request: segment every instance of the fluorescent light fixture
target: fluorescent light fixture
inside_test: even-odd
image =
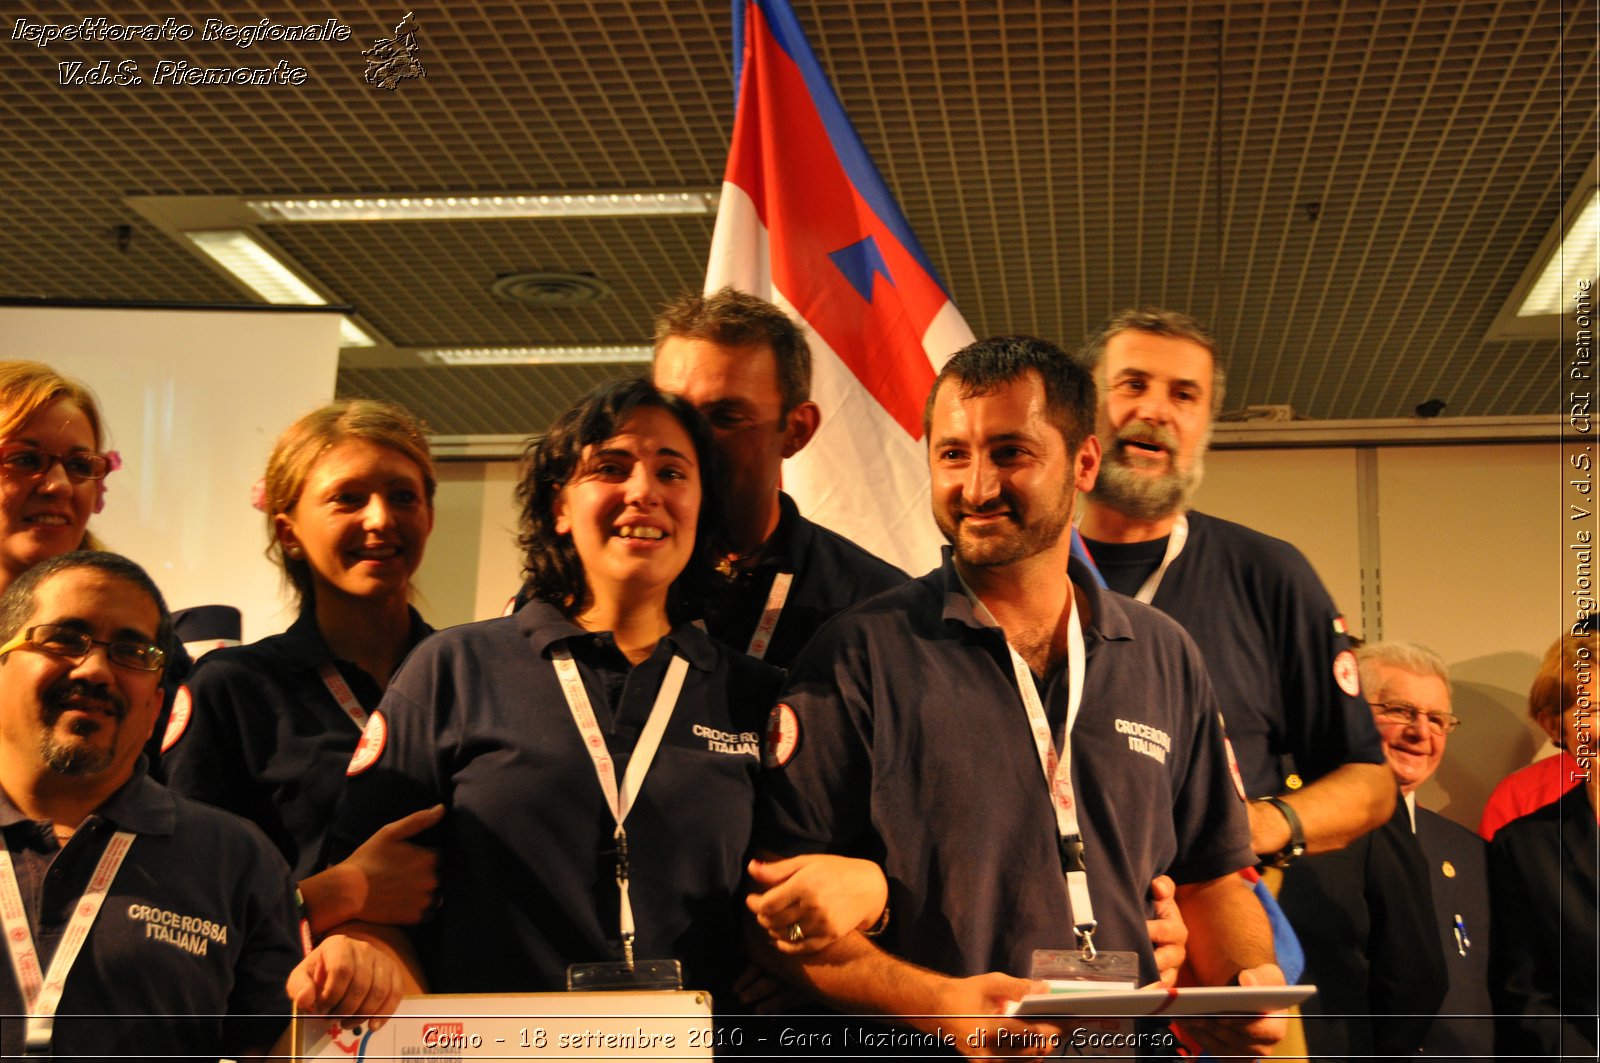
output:
[[[185,236],[199,249],[267,302],[282,305],[328,305],[328,300],[312,288],[249,233],[242,230],[185,231]],[[373,347],[377,342],[345,315],[341,320],[341,347]]]
[[[1544,265],[1517,312],[1518,317],[1557,315],[1569,307],[1578,282],[1582,279],[1595,280],[1600,273],[1597,263],[1600,259],[1600,187],[1590,192],[1576,220],[1564,235]]]
[[[276,304],[327,305],[328,301],[306,283],[248,233],[240,230],[185,232],[188,239],[226,270],[268,302]]]
[[[341,347],[345,348],[354,347],[376,347],[376,340],[352,321],[349,316],[342,316],[340,325]]]
[[[273,223],[424,220],[481,220],[519,218],[560,218],[620,216],[714,215],[720,195],[717,191],[694,192],[632,192],[565,194],[363,196],[246,200],[246,205],[264,221]]]
[[[547,365],[556,364],[579,365],[629,363],[649,363],[653,357],[653,347],[646,345],[600,345],[592,346],[506,347],[472,347],[427,349],[418,351],[419,356],[436,363],[454,366],[501,365],[512,364]]]

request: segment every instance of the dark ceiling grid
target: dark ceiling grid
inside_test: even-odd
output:
[[[1262,304],[1275,305],[1278,286],[1288,271],[1285,260],[1291,246],[1299,250],[1302,263],[1313,261],[1307,247],[1315,242],[1319,230],[1314,225],[1299,225],[1299,219],[1274,212],[1270,219],[1264,210],[1253,219],[1252,249],[1269,221],[1278,230],[1288,229],[1287,238],[1279,239],[1266,275]],[[1261,333],[1242,330],[1242,300],[1237,298],[1211,322],[1219,334],[1238,338],[1230,347],[1228,365],[1243,381],[1253,379],[1262,359]],[[1332,25],[1323,29],[1312,43],[1306,22],[1311,20],[1310,5],[1303,5],[1287,41],[1288,63],[1292,67],[1316,54],[1331,62],[1343,33],[1345,11],[1341,7]],[[1305,147],[1295,153],[1293,179],[1284,200],[1296,206],[1310,199],[1321,203],[1326,197],[1327,176],[1312,169],[1311,152]],[[1304,126],[1289,127],[1295,94],[1281,91],[1269,103],[1276,115],[1271,121],[1271,144],[1280,145],[1289,137],[1306,139]],[[1266,61],[1269,45],[1278,45],[1276,35],[1265,32],[1259,21],[1254,28],[1254,51],[1249,69],[1259,70]],[[1314,127],[1325,102],[1328,80],[1324,76],[1313,81],[1310,126]],[[1252,112],[1261,78],[1250,77],[1246,113]],[[1236,292],[1254,291],[1253,275],[1248,265]],[[1294,281],[1295,302],[1308,277],[1303,267]],[[1236,388],[1229,405],[1238,409],[1249,396]],[[1235,164],[1243,160],[1239,143],[1233,145]],[[1273,152],[1273,171],[1277,168],[1281,151]],[[1240,26],[1238,32],[1249,33],[1249,26]],[[1254,342],[1244,340],[1253,334]]]
[[[1435,368],[1440,398],[1453,391],[1451,412],[1461,414],[1493,410],[1493,400],[1513,386],[1547,408],[1554,408],[1558,379],[1550,370],[1557,352],[1554,344],[1519,343],[1466,346],[1485,331],[1527,262],[1559,215],[1568,190],[1563,181],[1563,167],[1583,169],[1582,160],[1561,157],[1559,134],[1560,111],[1533,93],[1526,94],[1515,111],[1498,86],[1479,107],[1483,118],[1495,115],[1517,132],[1528,131],[1526,140],[1500,136],[1486,120],[1480,123],[1478,139],[1487,137],[1499,147],[1493,158],[1473,167],[1475,198],[1454,230],[1453,247],[1433,260],[1471,259],[1464,269],[1469,282],[1451,285],[1449,303],[1444,303],[1444,277],[1436,277],[1433,288],[1417,301],[1428,310],[1416,327],[1444,324],[1430,331],[1433,338],[1424,345],[1406,344],[1403,349],[1419,351]],[[1405,389],[1386,388],[1388,398],[1408,412],[1426,386],[1415,366]],[[1545,56],[1543,78],[1556,78],[1555,52],[1536,48],[1528,59]],[[1486,373],[1475,372],[1475,364],[1491,349],[1499,369]],[[1522,194],[1508,202],[1498,190],[1509,183],[1520,189]],[[1480,234],[1471,249],[1463,245],[1468,233]],[[1434,354],[1440,342],[1449,342],[1448,353]],[[1530,43],[1526,36],[1519,41],[1519,50],[1528,50]],[[1449,235],[1436,230],[1430,235],[1435,242]],[[1462,164],[1456,180],[1461,180],[1470,169]],[[1492,384],[1495,392],[1486,395],[1485,387]]]
[[[1559,111],[1539,108],[1539,97],[1530,93],[1519,106],[1504,98],[1511,79],[1502,79],[1478,106],[1485,115],[1515,115],[1514,130],[1527,132],[1513,155],[1511,138],[1498,136],[1487,121],[1478,122],[1466,154],[1477,165],[1461,165],[1445,175],[1435,171],[1450,169],[1435,157],[1419,180],[1425,187],[1448,183],[1432,210],[1461,201],[1463,222],[1450,232],[1418,220],[1427,237],[1409,285],[1421,274],[1430,282],[1410,303],[1429,309],[1412,317],[1403,339],[1380,338],[1383,348],[1417,351],[1416,359],[1390,361],[1390,372],[1376,392],[1357,392],[1379,409],[1386,401],[1400,405],[1406,413],[1418,402],[1454,391],[1455,413],[1486,408],[1478,399],[1484,380],[1474,380],[1470,371],[1474,353],[1484,349],[1480,343],[1464,351],[1466,337],[1484,333],[1524,266],[1512,256],[1490,250],[1497,245],[1523,248],[1530,256],[1558,216],[1563,196],[1560,177],[1562,163],[1556,134]],[[1538,372],[1540,348],[1519,344],[1528,353],[1520,372],[1500,374],[1497,390],[1505,387],[1514,375],[1530,382],[1542,376],[1553,388],[1554,378]],[[1520,169],[1514,180],[1525,191],[1517,203],[1505,203],[1495,191],[1496,176],[1508,169]],[[1437,262],[1464,259],[1466,276],[1482,280],[1444,288]],[[1536,62],[1543,48],[1526,54],[1532,46],[1528,37],[1520,38],[1505,63]],[[1444,366],[1446,384],[1423,383],[1418,370],[1423,363]],[[1540,80],[1548,81],[1558,75],[1553,48],[1547,56]],[[1478,74],[1488,51],[1483,49],[1471,69]],[[1492,235],[1467,245],[1469,232]],[[1547,1],[1544,10],[1558,16],[1560,7]],[[1411,371],[1401,384],[1398,371],[1408,363]],[[1435,385],[1440,394],[1420,394]],[[1456,124],[1453,110],[1446,134]],[[1443,321],[1456,327],[1432,328]]]
[[[1376,51],[1379,43],[1387,37],[1381,10],[1370,21],[1365,39],[1357,38],[1351,46],[1342,48],[1338,35],[1328,42],[1328,57],[1319,85],[1332,93],[1332,105],[1326,113],[1329,121],[1338,125],[1329,166],[1331,172],[1338,172],[1344,159],[1352,160],[1345,172],[1355,175],[1341,180],[1330,175],[1330,193],[1335,205],[1326,218],[1313,223],[1274,212],[1274,218],[1288,230],[1296,224],[1311,225],[1316,236],[1337,224],[1332,260],[1337,260],[1353,233],[1359,241],[1356,205],[1361,201],[1377,150],[1372,142],[1382,118],[1360,121],[1369,75],[1375,79],[1379,73],[1369,71],[1364,60]],[[1345,296],[1347,309],[1349,289],[1340,285],[1324,270],[1319,277],[1311,254],[1305,258],[1312,275],[1305,289],[1314,306],[1307,308],[1299,297],[1287,305],[1297,309],[1292,331],[1278,321],[1261,329],[1279,342],[1269,358],[1265,386],[1259,393],[1239,396],[1249,402],[1293,402],[1306,362],[1305,346],[1315,344],[1313,359],[1333,356],[1325,343],[1334,337],[1320,327],[1326,301]],[[1318,143],[1318,128],[1312,125],[1298,138],[1308,152]],[[1378,89],[1380,113],[1391,105],[1390,94]],[[1318,415],[1302,402],[1295,406],[1300,412]],[[1404,34],[1404,49],[1409,52],[1411,35]],[[1260,314],[1263,307],[1253,303],[1250,312]],[[1279,387],[1280,375],[1288,381]]]
[[[1060,341],[1062,318],[1061,307],[1069,286],[1063,274],[1063,260],[1069,247],[1078,241],[1065,240],[1063,216],[1057,197],[1044,177],[1066,166],[1066,159],[1058,157],[1053,125],[1052,57],[1043,23],[1044,0],[1036,0],[1034,8],[1035,25],[1040,44],[1033,50],[1034,67],[1031,76],[1038,86],[1039,173],[1033,176],[1031,184],[1032,198],[1043,207],[1042,229],[1049,250],[1042,265],[1049,284],[1045,310],[1033,318],[1035,322],[1047,325],[1048,334]],[[1062,48],[1063,58],[1071,59],[1073,55]]]
[[[1476,191],[1464,224],[1455,229],[1453,239],[1434,226],[1407,287],[1417,280],[1418,271],[1429,275],[1433,283],[1414,300],[1431,311],[1413,316],[1407,324],[1404,335],[1390,344],[1391,330],[1379,338],[1379,349],[1419,350],[1429,362],[1439,359],[1442,342],[1451,347],[1447,363],[1456,369],[1444,379],[1424,384],[1419,375],[1424,358],[1413,359],[1403,384],[1397,379],[1404,362],[1393,358],[1381,383],[1365,381],[1357,394],[1375,409],[1398,403],[1406,412],[1418,402],[1441,397],[1456,407],[1452,412],[1478,408],[1486,379],[1472,377],[1473,352],[1460,352],[1463,325],[1484,327],[1494,318],[1504,297],[1495,298],[1523,269],[1502,254],[1491,256],[1494,245],[1536,246],[1555,219],[1562,196],[1554,122],[1534,146],[1520,150],[1522,173],[1517,179],[1520,187],[1538,189],[1536,194],[1515,205],[1498,201],[1492,179],[1510,163],[1511,138],[1493,137],[1488,123],[1479,121],[1471,140],[1473,156],[1487,136],[1499,142],[1499,151],[1474,169]],[[1495,284],[1453,285],[1450,291],[1442,290],[1444,272],[1430,265],[1439,261],[1452,261],[1470,256],[1469,275],[1482,276],[1493,270]],[[1437,179],[1446,186],[1434,211],[1455,200],[1470,170],[1461,164]],[[1485,114],[1504,114],[1502,96],[1509,81],[1495,83],[1482,107]],[[1467,93],[1458,92],[1440,138],[1454,129],[1467,101]],[[1478,241],[1475,249],[1465,246],[1469,232],[1508,230],[1501,239]],[[1523,105],[1514,127],[1536,128],[1529,113],[1536,99],[1530,95]],[[1419,181],[1426,186],[1435,184],[1438,156],[1429,159]],[[1477,74],[1489,52],[1487,32],[1470,69]],[[1513,376],[1533,380],[1541,374],[1528,371],[1502,374],[1497,389],[1505,389]],[[1529,45],[1526,37],[1516,42],[1510,61],[1520,60]],[[1559,48],[1550,54],[1540,77],[1551,77]],[[1532,170],[1549,174],[1542,186]],[[1550,204],[1554,209],[1540,216],[1539,204]],[[1435,393],[1419,395],[1431,385]],[[1448,248],[1436,246],[1449,237]]]
[[[1450,52],[1448,35],[1454,26],[1448,25],[1443,43],[1419,26],[1404,34],[1404,46],[1396,64],[1383,72],[1388,80],[1378,83],[1384,101],[1371,147],[1363,162],[1358,192],[1383,183],[1387,185],[1375,223],[1364,232],[1354,232],[1360,247],[1360,270],[1364,274],[1380,238],[1398,237],[1410,260],[1411,276],[1427,259],[1424,234],[1422,241],[1404,241],[1416,212],[1417,199],[1432,173],[1436,158],[1427,158],[1416,189],[1402,189],[1394,180],[1411,151],[1423,114],[1427,111],[1439,73]],[[1379,293],[1397,306],[1407,306],[1409,286],[1396,288],[1388,283],[1397,266],[1403,265],[1398,255],[1376,264],[1372,298],[1353,286],[1343,292],[1344,301],[1335,318],[1353,325],[1354,336],[1341,337],[1340,347],[1301,361],[1291,382],[1291,391],[1319,394],[1331,367],[1337,375],[1336,393],[1349,381],[1351,367],[1359,362],[1364,370],[1358,390],[1365,390],[1375,369],[1396,364],[1381,336],[1375,342],[1367,339],[1376,313],[1391,322],[1403,316],[1387,312]],[[1394,172],[1373,176],[1373,163],[1386,154],[1378,144],[1393,139]],[[1404,84],[1402,74],[1414,46],[1417,50],[1415,80]],[[1312,369],[1311,385],[1302,387],[1302,373]],[[1390,220],[1391,210],[1405,214],[1402,220]],[[1348,218],[1340,236],[1353,230]],[[1459,182],[1463,169],[1454,168],[1455,182]]]
[[[1175,90],[1176,99],[1171,112],[1179,118],[1165,122],[1160,130],[1147,130],[1151,153],[1158,159],[1167,159],[1165,190],[1157,201],[1165,205],[1169,221],[1160,243],[1158,292],[1174,293],[1181,282],[1184,291],[1178,305],[1193,306],[1197,297],[1196,280],[1206,274],[1198,267],[1204,254],[1205,242],[1202,235],[1209,212],[1189,208],[1184,196],[1187,189],[1182,168],[1176,163],[1185,145],[1195,138],[1182,117],[1192,106],[1215,112],[1216,72],[1211,70],[1211,101],[1203,106],[1198,100],[1206,96],[1202,77],[1188,78],[1179,73]],[[1201,61],[1207,51],[1215,53],[1216,24],[1197,21],[1192,14],[1178,35],[1176,69],[1182,73]],[[1203,142],[1196,147],[1207,161],[1195,193],[1196,204],[1210,202],[1214,170],[1216,121],[1207,122]],[[1147,79],[1146,91],[1153,95],[1171,85],[1170,69],[1162,69],[1162,80]],[[1176,277],[1172,266],[1187,254],[1188,266]],[[1175,220],[1189,216],[1188,231],[1182,230]],[[1154,76],[1157,66],[1153,62],[1147,70]],[[1153,136],[1156,132],[1163,134],[1158,143]],[[1093,325],[1080,330],[1087,332]]]
[[[1281,5],[1233,0],[990,4],[958,0],[792,0],[819,57],[932,259],[976,332],[1035,331],[1071,346],[1107,312],[1132,302],[1170,302],[1207,314],[1219,279],[1226,297],[1213,323],[1229,352],[1235,402],[1288,402],[1320,416],[1399,415],[1433,393],[1450,400],[1449,414],[1551,412],[1555,341],[1486,342],[1482,337],[1587,165],[1596,133],[1594,0],[1513,0],[1451,4],[1337,0]],[[455,192],[467,194],[567,188],[714,188],[720,183],[732,113],[727,3],[722,0],[464,0],[418,13],[426,77],[387,92],[363,84],[361,52],[405,13],[377,0],[352,0],[334,13],[354,34],[345,44],[261,44],[248,51],[215,42],[12,49],[0,80],[0,196],[9,222],[0,238],[0,293],[80,298],[236,301],[238,288],[122,202],[131,195]],[[660,299],[702,278],[712,222],[707,217],[272,226],[271,235],[325,288],[356,305],[389,339],[416,344],[639,342]],[[353,369],[341,372],[341,388],[394,389],[460,435],[557,407],[605,368]],[[262,65],[283,57],[312,73],[300,90],[68,89],[55,84],[57,61],[121,56]],[[253,0],[47,4],[19,1],[7,14],[63,23],[96,13],[120,20],[309,21],[304,5]],[[496,273],[535,268],[593,271],[616,290],[609,299],[564,311],[528,310],[487,293]],[[1223,23],[1224,244],[1215,245],[1216,23]],[[133,227],[129,249],[115,250],[114,225]],[[1308,222],[1299,204],[1322,201],[1321,221]]]

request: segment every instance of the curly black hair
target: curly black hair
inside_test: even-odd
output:
[[[556,532],[555,506],[563,488],[578,467],[585,448],[615,437],[638,408],[659,408],[669,413],[683,426],[693,444],[702,482],[696,541],[690,560],[669,590],[667,606],[670,620],[675,624],[701,617],[718,590],[715,566],[725,491],[710,428],[700,413],[681,398],[661,391],[643,377],[619,380],[599,386],[556,418],[544,436],[530,440],[525,447],[516,497],[521,507],[519,545],[523,548],[525,585],[521,597],[539,599],[557,607],[571,619],[590,605],[590,592],[581,560],[570,536]]]

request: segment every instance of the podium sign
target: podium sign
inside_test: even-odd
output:
[[[585,1058],[619,1060],[710,1059],[715,1042],[710,993],[696,991],[626,991],[519,994],[444,994],[404,997],[397,1011],[380,1029],[350,1028],[322,1017],[296,1017],[295,1043],[298,1059],[351,1061],[407,1058],[431,1060]]]

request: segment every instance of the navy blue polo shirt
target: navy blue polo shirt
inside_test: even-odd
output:
[[[778,686],[778,670],[735,653],[690,624],[673,629],[646,661],[630,668],[608,635],[585,632],[544,601],[532,601],[512,616],[459,627],[437,634],[417,648],[390,685],[379,710],[386,736],[374,763],[350,777],[339,817],[330,837],[330,858],[341,859],[383,823],[438,802],[448,806],[446,820],[423,841],[441,846],[442,909],[413,933],[432,992],[562,990],[571,963],[621,959],[613,818],[551,663],[551,650],[559,644],[571,648],[620,778],[674,653],[686,657],[689,671],[663,740],[627,820],[637,959],[679,958],[689,987],[707,988],[724,999],[743,962],[740,944],[740,886],[753,817],[761,731]]]
[[[65,984],[52,1041],[55,1058],[174,1057],[214,1058],[268,1046],[287,1023],[286,979],[301,957],[289,868],[262,833],[237,817],[175,794],[146,777],[143,759],[133,777],[80,826],[64,848],[56,845],[50,824],[28,820],[0,792],[0,826],[17,875],[34,940],[45,970],[109,839],[119,829],[137,834]],[[23,1051],[25,1010],[10,962],[0,967],[0,1053],[9,1058]]]
[[[881,943],[892,953],[946,974],[963,977],[994,970],[1027,976],[1034,949],[1075,947],[1053,809],[1002,631],[978,621],[947,553],[943,567],[838,616],[794,663],[773,719],[761,844],[786,855],[809,851],[876,852],[888,876],[893,917]],[[1138,952],[1144,981],[1156,976],[1145,920],[1149,882],[1166,872],[1182,883],[1210,880],[1252,864],[1245,807],[1227,766],[1216,703],[1198,652],[1183,631],[1158,612],[1095,588],[1087,570],[1074,559],[1070,575],[1090,602],[1084,693],[1072,739],[1073,773],[1100,947]],[[1041,697],[1051,718],[1064,720],[1069,679],[1063,666],[1044,683]]]
[[[837,613],[880,592],[903,584],[909,578],[905,572],[873,555],[850,540],[801,516],[792,498],[780,492],[780,521],[753,568],[732,580],[724,599],[707,622],[712,635],[741,652],[746,651],[764,610],[775,577],[780,571],[792,574],[793,580],[772,640],[762,660],[786,669],[817,630]]]
[[[1250,797],[1282,794],[1292,773],[1308,783],[1347,763],[1386,763],[1369,706],[1360,695],[1356,662],[1339,612],[1305,557],[1293,545],[1232,522],[1190,511],[1186,545],[1167,570],[1151,604],[1177,621],[1199,645],[1226,720],[1227,731]],[[1132,595],[1159,563],[1167,542],[1164,538],[1154,543],[1118,544],[1086,541],[1111,588]]]
[[[323,664],[334,663],[363,709],[370,713],[382,699],[377,683],[357,665],[337,658],[319,632],[313,608],[308,604],[288,631],[246,646],[218,649],[202,657],[177,697],[162,762],[167,785],[186,795],[243,816],[263,828],[301,880],[319,869],[324,837],[337,808],[347,766],[362,732],[326,688],[319,671]],[[407,647],[413,647],[433,631],[413,608]]]

